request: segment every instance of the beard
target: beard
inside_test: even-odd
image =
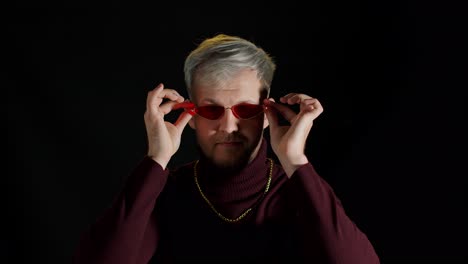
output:
[[[197,145],[201,158],[205,160],[208,166],[212,167],[215,170],[224,172],[230,174],[238,172],[248,165],[252,158],[252,155],[259,144],[261,137],[250,145],[248,139],[243,136],[239,134],[229,134],[227,135],[221,135],[215,138],[215,143],[222,142],[240,142],[241,145],[233,148],[232,150],[228,149],[224,149],[225,153],[217,153],[218,144],[215,144],[211,149],[210,153],[206,153],[200,145],[199,142]]]

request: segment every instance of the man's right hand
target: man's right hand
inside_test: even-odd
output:
[[[157,162],[165,169],[171,157],[175,154],[179,147],[183,130],[192,116],[192,115],[185,111],[181,113],[175,123],[173,124],[164,120],[164,116],[171,112],[176,104],[184,101],[184,98],[176,91],[172,89],[164,89],[164,84],[159,84],[156,88],[149,92],[147,98],[147,106],[144,117],[148,141],[148,153],[147,155]],[[164,99],[168,99],[168,102],[162,103]]]

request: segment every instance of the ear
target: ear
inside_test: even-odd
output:
[[[264,114],[263,129],[265,129],[269,126],[269,122],[267,117],[265,112]],[[192,120],[193,119],[189,120],[192,121]]]
[[[194,121],[194,117],[192,117],[189,121],[189,125],[192,129],[196,130],[195,122]]]

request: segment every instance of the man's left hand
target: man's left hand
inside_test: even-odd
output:
[[[323,108],[318,100],[307,95],[295,93],[290,93],[280,98],[280,102],[284,104],[277,103],[271,98],[264,100],[266,114],[269,122],[270,130],[271,145],[273,150],[278,157],[289,178],[299,166],[306,164],[308,160],[304,152],[306,141],[309,133],[313,125],[313,121],[323,112]],[[291,125],[279,126],[278,113],[284,117]],[[286,105],[294,105],[299,103],[300,107],[299,113],[296,113]]]

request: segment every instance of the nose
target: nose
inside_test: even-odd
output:
[[[224,115],[221,117],[219,126],[219,130],[227,133],[231,133],[237,131],[238,129],[238,125],[239,119],[236,118],[230,108],[226,108],[225,111]]]

